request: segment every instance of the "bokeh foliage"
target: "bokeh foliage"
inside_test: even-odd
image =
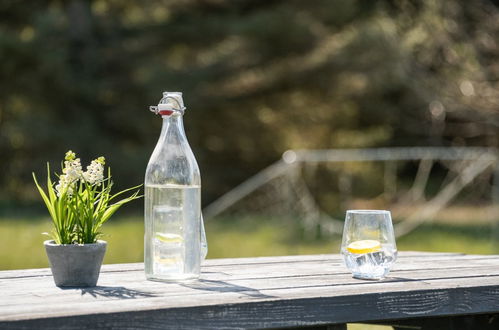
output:
[[[105,154],[119,185],[127,186],[142,182],[147,161],[159,134],[161,120],[147,111],[147,106],[158,101],[163,90],[182,91],[188,108],[185,119],[187,133],[202,170],[205,202],[209,201],[275,160],[288,148],[367,147],[393,145],[476,145],[497,146],[499,119],[499,2],[490,0],[412,1],[315,0],[311,1],[285,0],[155,0],[145,1],[117,0],[46,0],[26,2],[5,0],[0,3],[0,200],[12,202],[38,200],[30,175],[32,170],[42,173],[46,160],[54,164],[71,147],[87,161]]]

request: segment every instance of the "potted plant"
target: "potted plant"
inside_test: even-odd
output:
[[[41,187],[33,173],[35,183],[52,219],[53,229],[49,235],[52,239],[44,242],[54,280],[57,286],[96,286],[107,243],[99,239],[102,235],[101,226],[123,205],[133,200],[140,198],[138,186],[126,189],[113,195],[111,189],[113,185],[109,166],[106,178],[104,174],[105,158],[100,157],[92,161],[83,172],[80,160],[73,151],[68,151],[65,156],[61,174],[55,174],[58,178],[58,183],[52,182],[49,163],[47,166],[47,192]],[[129,197],[120,200],[116,200],[118,196],[136,189]]]

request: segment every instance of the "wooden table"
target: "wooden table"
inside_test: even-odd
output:
[[[339,255],[318,255],[206,260],[200,281],[180,284],[145,281],[142,264],[103,265],[98,287],[91,288],[56,288],[48,269],[0,271],[0,329],[96,329],[101,328],[134,329],[143,328],[202,329],[310,327],[333,329],[344,329],[347,322],[371,322],[401,326],[411,325],[431,329],[466,329],[474,327],[478,329],[499,329],[499,255],[470,255],[443,253],[401,252],[395,267],[389,277],[382,281],[368,281],[353,279],[344,266]]]

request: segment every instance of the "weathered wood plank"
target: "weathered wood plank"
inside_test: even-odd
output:
[[[495,275],[482,276],[480,271],[475,269],[469,269],[467,273],[463,273],[461,277],[449,276],[436,276],[429,271],[419,271],[413,274],[411,278],[392,278],[382,282],[357,280],[347,276],[332,278],[326,275],[302,277],[275,278],[256,281],[250,279],[230,281],[225,282],[204,280],[198,283],[180,285],[141,281],[132,286],[123,287],[111,286],[101,286],[94,289],[55,289],[45,293],[41,292],[30,292],[13,296],[8,301],[0,302],[0,320],[8,308],[13,312],[20,310],[20,315],[24,315],[26,301],[30,301],[32,307],[27,315],[29,317],[36,306],[47,315],[52,313],[51,307],[61,304],[63,311],[66,307],[68,313],[72,312],[75,303],[82,303],[78,307],[86,312],[92,312],[96,301],[115,300],[108,305],[116,310],[122,310],[128,304],[122,299],[145,299],[158,298],[159,302],[153,303],[160,307],[176,307],[182,300],[185,306],[195,305],[205,300],[207,295],[215,297],[227,293],[237,293],[233,302],[227,295],[222,298],[228,303],[237,303],[248,300],[275,298],[316,297],[312,294],[320,296],[331,296],[376,292],[382,292],[389,290],[396,292],[407,290],[428,289],[441,286],[443,279],[451,284],[450,288],[465,285],[469,287],[480,286],[490,280],[497,282],[499,277],[499,270],[495,269]],[[135,302],[130,301],[132,310],[136,307]],[[116,283],[114,280],[106,283]],[[170,299],[165,302],[163,298]],[[476,282],[470,285],[470,281]]]
[[[283,263],[278,262],[258,264],[258,267],[245,261],[235,267],[232,265],[203,265],[203,278],[212,276],[214,274],[221,278],[225,275],[231,278],[235,276],[243,276],[247,277],[271,274],[279,273],[297,275],[317,274],[325,273],[329,274],[334,273],[348,273],[347,269],[343,266],[343,260],[339,258],[333,258],[324,260]],[[450,259],[447,257],[440,257],[412,259],[407,259],[402,255],[393,268],[393,272],[419,269],[464,268],[494,265],[499,265],[499,256],[483,256],[457,255]],[[143,264],[130,264],[126,265],[103,265],[102,274],[114,273],[119,275],[122,273],[130,274],[135,272],[143,275]],[[28,282],[31,277],[38,277],[36,276],[26,276],[24,270],[19,272],[23,275],[19,276],[15,276],[15,271],[8,271],[9,275],[2,279],[16,279],[21,282],[24,278]],[[39,272],[43,274],[37,276],[51,276],[50,270],[46,269],[34,270],[33,273]]]
[[[393,270],[402,270],[424,268],[429,266],[434,267],[447,267],[453,263],[456,267],[466,267],[468,263],[493,263],[497,261],[498,257],[483,255],[485,256],[477,255],[448,254],[442,255],[438,254],[425,256],[424,258],[411,256],[406,256],[405,252],[399,258]],[[248,262],[245,257],[243,262],[237,265],[237,269],[258,269],[262,267],[271,267],[279,269],[288,265],[295,267],[314,267],[318,265],[332,266],[343,266],[343,259],[337,255],[324,255],[324,258],[319,258],[315,260],[296,260],[273,262],[264,261],[258,264],[258,268],[252,266],[256,266],[255,258],[248,258]],[[27,278],[45,276],[51,276],[50,269],[30,269],[24,270],[0,271],[0,280],[4,279]],[[143,263],[136,263],[134,264],[123,264],[103,265],[100,273],[131,272],[143,272]],[[233,264],[217,263],[211,262],[214,260],[208,260],[203,264],[203,268],[207,273],[211,271],[213,267],[217,267],[217,271],[223,271],[223,267],[233,270]],[[346,272],[346,268],[342,267],[343,272]]]
[[[343,265],[329,263],[303,264],[298,263],[291,265],[268,265],[256,267],[244,266],[229,269],[220,267],[208,270],[204,269],[201,278],[206,281],[247,280],[257,280],[293,277],[314,276],[326,276],[334,280],[336,276],[345,276],[350,278],[350,274]],[[436,263],[427,262],[419,264],[412,262],[401,263],[390,273],[389,278],[404,278],[415,271],[421,271],[439,277],[449,274],[455,278],[469,273],[469,270],[484,275],[490,275],[499,268],[499,258],[494,259],[458,260],[440,261]],[[40,291],[53,288],[53,284],[49,275],[46,281],[34,280],[30,277],[17,278],[0,282],[0,290],[6,293],[10,291],[14,294],[29,289]],[[106,279],[123,284],[127,284],[146,280],[142,271],[130,271],[128,272],[108,272],[102,274],[101,280]],[[156,286],[155,282],[146,282],[151,286]]]
[[[315,277],[320,276],[326,276],[336,281],[338,279],[330,276],[344,275],[351,281],[358,281],[350,278],[349,274],[343,266],[318,264],[308,265],[304,268],[299,266],[299,264],[295,264],[289,268],[279,265],[277,269],[271,265],[261,266],[257,268],[245,266],[237,267],[230,270],[225,269],[221,271],[204,271],[202,278],[207,281],[216,281],[255,280],[269,278],[290,277],[311,276]],[[43,294],[44,290],[54,288],[51,278],[46,281],[31,281],[30,278],[21,278],[13,282],[0,281],[0,290],[6,294],[10,292],[13,296],[27,292]],[[461,276],[454,268],[454,261],[446,262],[440,261],[439,263],[429,264],[425,267],[412,267],[415,262],[399,264],[399,269],[394,270],[391,275],[392,278],[398,277],[405,278],[403,272],[410,270],[416,270],[421,268],[426,271],[430,272],[435,276],[440,277],[446,274],[448,270],[452,270],[455,277]],[[133,272],[115,272],[108,275],[109,281],[126,285],[131,283],[143,281],[145,285],[154,288],[156,284],[153,282],[145,282],[142,271],[135,271]],[[488,275],[486,267],[493,266],[499,266],[499,259],[478,259],[458,262],[459,265],[465,265],[473,270],[479,270],[480,274]],[[469,275],[469,271],[461,275]]]
[[[301,262],[313,262],[320,261],[341,263],[343,259],[339,254],[324,254],[322,255],[308,255],[290,256],[268,257],[240,258],[214,259],[208,259],[203,263],[203,267],[206,268],[221,266],[226,266],[230,267],[234,265],[242,266],[246,264],[250,265],[259,264],[275,264]],[[424,258],[428,260],[446,259],[450,256],[459,257],[471,257],[461,253],[439,253],[427,252],[405,251],[398,257],[404,259],[410,259],[419,260]],[[51,276],[50,270],[47,267],[42,269],[34,269],[8,270],[0,271],[0,279],[4,279],[18,277],[26,277]],[[129,264],[117,264],[103,265],[101,273],[112,272],[143,271],[143,263],[133,263]],[[472,258],[481,257],[491,257],[489,256],[479,256],[477,255]]]
[[[180,284],[145,281],[141,264],[104,266],[99,287],[86,289],[57,289],[45,270],[38,270],[40,276],[31,276],[28,271],[6,272],[9,276],[0,277],[0,328],[18,329],[36,325],[36,328],[74,328],[82,324],[88,324],[88,328],[110,327],[127,328],[145,327],[157,329],[167,325],[177,328],[250,328],[308,326],[432,316],[499,312],[499,256],[469,256],[458,254],[432,254],[402,253],[390,278],[383,281],[364,281],[353,279],[343,266],[339,255],[252,258],[227,261],[221,260],[209,261],[203,266],[202,281]]]
[[[325,276],[336,281],[336,276],[346,277],[350,282],[357,283],[355,279],[351,279],[349,273],[341,263],[333,263],[320,261],[315,263],[298,263],[286,264],[266,264],[255,267],[251,265],[241,265],[237,267],[222,266],[212,267],[203,267],[202,279],[206,281],[225,281],[270,279],[309,276],[315,277],[320,276]],[[483,275],[491,275],[487,267],[499,266],[499,258],[489,257],[472,258],[472,256],[465,256],[461,257],[454,257],[450,260],[430,260],[405,262],[401,261],[397,263],[389,278],[407,278],[406,273],[416,270],[422,270],[430,276],[442,277],[451,271],[454,277],[471,274],[467,271],[470,267],[473,274],[477,271]],[[22,277],[10,282],[0,281],[0,291],[11,294],[13,296],[29,292],[42,294],[44,290],[53,288],[52,280],[42,281],[32,281],[30,277]],[[144,281],[145,277],[142,270],[136,270],[125,272],[104,272],[110,282],[120,283],[122,286],[132,284],[139,281]],[[153,288],[158,285],[153,282],[145,282],[145,286]],[[461,274],[455,270],[463,269],[466,273]],[[491,268],[492,272],[497,268]]]
[[[300,298],[296,299],[246,302],[238,304],[222,304],[204,305],[187,308],[152,309],[126,313],[102,313],[98,315],[89,315],[14,322],[0,324],[5,329],[39,328],[64,329],[82,327],[86,329],[111,328],[134,329],[143,327],[153,329],[172,327],[180,329],[211,329],[258,328],[304,326],[385,319],[435,315],[449,315],[463,313],[463,310],[456,308],[452,301],[467,301],[465,313],[470,310],[477,313],[482,313],[499,308],[496,289],[491,293],[489,288],[483,287],[476,290],[468,290],[460,287],[450,290],[403,292],[393,297],[380,294],[370,294],[338,296],[335,300],[324,297],[309,299]],[[429,300],[436,300],[440,304],[432,304],[414,314],[412,307],[424,304]],[[98,307],[105,308],[105,304],[99,302]],[[409,300],[410,305],[399,306]],[[390,308],[388,314],[385,308]]]

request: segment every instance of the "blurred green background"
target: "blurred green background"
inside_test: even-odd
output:
[[[246,219],[244,221],[236,219],[215,219],[207,222],[206,226],[209,248],[208,258],[233,257],[247,257],[277,255],[310,254],[321,254],[340,253],[341,236],[314,238],[305,236],[298,225],[291,225],[281,219]],[[499,254],[499,248],[491,239],[489,224],[475,224],[470,223],[457,225],[450,224],[424,225],[412,233],[397,240],[398,250],[440,251],[463,252],[481,254]],[[42,242],[48,238],[40,233],[51,230],[49,218],[5,219],[0,220],[0,270],[10,269],[48,267],[48,262]],[[139,217],[126,217],[119,219],[113,219],[104,226],[105,240],[109,242],[104,263],[143,262],[143,219]]]
[[[149,157],[159,136],[161,120],[148,111],[148,106],[157,104],[162,91],[183,91],[187,110],[184,120],[186,132],[202,171],[204,207],[280,157],[286,149],[357,148],[389,146],[499,146],[499,0],[407,1],[318,0],[314,1],[254,0],[142,1],[120,0],[20,1],[4,0],[0,2],[0,269],[48,266],[41,243],[46,238],[39,234],[51,228],[31,177],[32,170],[42,176],[47,162],[57,166],[67,149],[75,150],[85,163],[103,154],[111,166],[118,189],[141,183]],[[300,219],[220,217],[206,221],[211,257],[247,256],[337,252],[340,237],[304,235]],[[466,221],[426,224],[399,240],[399,249],[497,253],[492,222],[477,222],[471,211]],[[103,228],[110,245],[105,263],[142,261],[142,201],[126,207]],[[401,179],[415,176],[415,167],[404,170]],[[319,202],[328,210],[328,199],[318,197]],[[316,191],[323,191],[328,187],[316,187]]]

